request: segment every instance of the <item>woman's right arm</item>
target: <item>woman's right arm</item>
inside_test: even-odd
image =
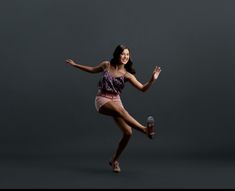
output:
[[[106,69],[109,63],[108,61],[104,61],[99,64],[98,65],[93,67],[91,66],[87,66],[75,63],[73,60],[69,59],[67,59],[66,62],[74,67],[75,67],[83,71],[85,71],[91,73],[97,73],[101,72],[105,69]]]

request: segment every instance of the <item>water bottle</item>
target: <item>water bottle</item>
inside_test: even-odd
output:
[[[155,121],[153,117],[154,116],[149,116],[147,119],[147,127],[149,139],[150,137],[152,140],[156,132],[155,131]]]

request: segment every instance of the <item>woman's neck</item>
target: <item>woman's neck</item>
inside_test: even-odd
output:
[[[120,64],[115,66],[115,70],[119,71],[117,70],[123,70],[125,65],[124,64]]]

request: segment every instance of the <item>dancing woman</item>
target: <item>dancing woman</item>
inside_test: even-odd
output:
[[[124,87],[126,82],[130,82],[134,87],[143,92],[147,91],[154,81],[158,78],[161,71],[161,67],[156,67],[153,72],[149,81],[144,84],[140,83],[135,76],[135,71],[133,68],[133,62],[131,61],[129,48],[123,45],[118,45],[113,54],[113,58],[109,61],[104,61],[100,63],[95,67],[87,66],[75,63],[73,60],[69,59],[66,60],[67,63],[81,70],[91,73],[101,73],[102,71],[102,76],[98,83],[98,90],[97,94],[95,98],[95,105],[96,109],[99,113],[104,115],[111,116],[123,132],[123,135],[118,145],[117,149],[114,153],[112,158],[109,163],[111,166],[113,171],[117,173],[121,171],[118,160],[121,154],[124,150],[128,143],[131,137],[132,133],[132,128],[138,130],[149,137],[151,140],[154,136],[155,132],[154,118],[150,123],[151,118],[148,118],[146,126],[142,125],[127,112],[122,103],[120,96]]]

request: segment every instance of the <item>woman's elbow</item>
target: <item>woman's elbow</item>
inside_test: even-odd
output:
[[[142,88],[141,86],[140,91],[144,93],[145,91],[146,93],[147,89],[143,87]]]

